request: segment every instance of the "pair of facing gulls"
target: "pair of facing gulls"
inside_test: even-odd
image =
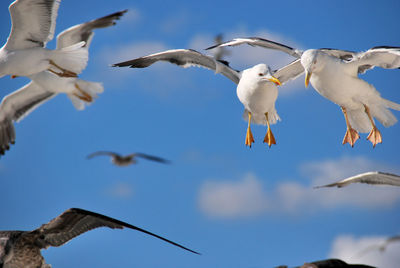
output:
[[[356,52],[334,49],[311,49],[303,51],[272,41],[256,37],[252,38],[239,38],[207,48],[211,49],[244,44],[282,51],[296,58],[293,62],[273,72],[267,64],[259,64],[240,72],[230,68],[226,62],[217,60],[190,49],[181,49],[169,50],[116,64],[112,66],[139,68],[147,67],[158,61],[168,61],[183,67],[196,66],[201,66],[222,74],[237,84],[237,96],[244,106],[245,110],[244,116],[248,123],[245,144],[251,147],[254,140],[250,127],[251,123],[268,125],[267,133],[264,140],[270,146],[276,142],[269,125],[274,124],[280,119],[274,105],[278,95],[278,87],[291,80],[296,78],[305,72],[305,86],[312,85],[318,93],[340,106],[345,118],[347,129],[342,144],[348,143],[353,147],[359,136],[358,132],[369,133],[367,139],[375,146],[382,141],[381,133],[377,128],[374,121],[375,118],[387,128],[398,121],[389,109],[400,110],[400,105],[381,97],[379,92],[370,84],[357,76],[377,66],[387,69],[400,68],[400,47],[375,47],[363,52]]]

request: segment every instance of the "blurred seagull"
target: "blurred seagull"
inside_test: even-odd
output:
[[[101,83],[87,81],[73,77],[63,78],[49,71],[44,71],[39,73],[28,76],[33,80],[31,82],[18,90],[4,97],[0,105],[0,154],[4,154],[9,148],[9,144],[15,144],[15,131],[12,121],[20,121],[36,108],[60,93],[66,93],[72,102],[76,109],[81,110],[85,109],[85,104],[90,103],[97,97],[97,94],[103,92],[103,87]],[[57,49],[62,49],[78,42],[85,42],[84,50],[88,50],[94,34],[93,30],[99,28],[103,28],[115,25],[116,21],[127,11],[125,10],[104,17],[71,27],[60,33],[57,37]]]
[[[190,49],[175,49],[153,54],[128,61],[115,64],[111,66],[122,67],[143,68],[151,65],[158,61],[166,61],[185,68],[192,66],[203,67],[224,75],[237,85],[237,96],[244,106],[245,110],[244,117],[248,122],[245,144],[251,147],[254,140],[250,127],[251,122],[268,126],[267,133],[264,140],[270,146],[277,143],[270,129],[270,124],[274,124],[280,119],[275,108],[275,104],[278,94],[278,90],[276,85],[280,85],[297,76],[292,73],[292,66],[289,65],[276,71],[272,71],[266,64],[259,64],[240,72],[230,68],[227,62],[223,61],[218,61],[210,57]],[[303,72],[300,70],[299,75]]]
[[[400,186],[400,176],[394,174],[386,173],[376,171],[374,172],[368,172],[356,175],[342,180],[334,183],[321,186],[317,186],[313,188],[331,187],[335,187],[335,186],[339,188],[347,186],[352,183],[363,183],[377,185],[385,185]]]
[[[360,252],[355,256],[360,257],[371,251],[378,250],[381,252],[384,252],[389,245],[393,243],[400,242],[400,235],[396,235],[386,239],[381,243],[372,245],[366,248]]]
[[[305,263],[301,266],[296,266],[296,268],[377,268],[372,266],[360,264],[349,264],[339,259],[324,259],[326,260],[322,260],[309,263]],[[288,266],[284,265],[282,265],[277,267],[275,268],[288,268]]]
[[[137,162],[135,158],[137,157],[146,159],[148,160],[166,164],[170,163],[170,161],[159,157],[146,154],[142,153],[134,153],[127,155],[124,156],[113,152],[105,151],[97,151],[87,156],[88,160],[94,157],[103,155],[110,156],[111,156],[111,162],[116,165],[119,166],[128,166]]]
[[[238,38],[213,47],[233,46],[244,44],[279,50],[298,58],[292,65],[297,66],[298,70],[304,69],[306,73],[305,83],[306,87],[311,83],[318,93],[328,99],[340,106],[346,120],[347,130],[342,143],[348,143],[353,147],[359,136],[357,131],[365,133],[370,132],[367,138],[373,145],[373,147],[382,142],[382,137],[374,122],[374,118],[381,122],[386,128],[398,122],[396,118],[389,109],[400,110],[400,104],[387,100],[381,97],[379,92],[370,84],[358,77],[358,74],[362,74],[376,66],[388,69],[400,68],[400,47],[391,47],[387,46],[375,47],[363,52],[356,52],[333,49],[311,49],[303,51],[262,38],[253,37],[251,38]]]
[[[0,77],[10,74],[12,78],[19,76],[27,76],[47,70],[62,77],[75,77],[85,68],[88,57],[87,50],[83,48],[86,42],[76,42],[55,50],[50,50],[45,48],[47,42],[53,39],[60,0],[15,0],[9,7],[12,23],[11,31],[6,43],[0,50]]]
[[[32,231],[0,231],[0,267],[9,268],[51,268],[51,265],[47,264],[41,254],[41,249],[46,249],[51,246],[58,247],[63,245],[72,239],[88,231],[101,227],[107,227],[113,229],[119,229],[128,228],[142,232],[155,237],[178,247],[196,254],[198,253],[172,241],[140,228],[129,224],[122,221],[89,211],[77,208],[71,208],[49,222]]]
[[[230,51],[229,51],[224,47],[219,47],[214,50],[214,54],[213,55],[215,60],[219,61],[223,60],[224,56],[230,55]],[[223,36],[222,34],[218,34],[215,38],[214,40],[216,44],[221,44],[223,41]]]

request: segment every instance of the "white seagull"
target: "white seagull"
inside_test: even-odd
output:
[[[75,77],[85,68],[88,57],[87,50],[83,48],[86,42],[79,42],[71,44],[60,49],[50,50],[45,48],[47,42],[53,38],[55,29],[56,21],[60,0],[15,0],[9,7],[12,23],[11,31],[6,43],[0,50],[0,77],[7,75],[12,77],[32,75],[36,73],[48,70],[62,77]]]
[[[54,97],[60,93],[66,93],[72,102],[76,109],[81,110],[85,108],[85,104],[90,103],[97,97],[97,94],[103,92],[103,87],[101,83],[94,82],[90,82],[74,77],[61,77],[49,71],[44,71],[29,76],[32,80],[30,83],[3,98],[0,107],[0,154],[4,154],[9,148],[9,144],[15,144],[15,131],[12,121],[20,121],[37,107]],[[68,28],[57,36],[57,49],[62,49],[78,42],[85,42],[84,50],[88,50],[94,34],[93,29],[108,27],[114,25],[119,18],[126,12],[126,10],[110,14],[110,15]]]
[[[342,180],[334,183],[321,186],[317,186],[313,188],[331,187],[335,187],[335,186],[339,188],[347,186],[352,183],[361,183],[377,185],[385,185],[400,186],[400,176],[398,175],[376,171],[374,172],[368,172],[356,175]]]
[[[245,108],[244,117],[248,122],[245,144],[251,147],[254,140],[250,127],[251,123],[267,125],[268,129],[264,140],[269,146],[276,144],[275,139],[270,129],[270,124],[274,124],[280,119],[275,108],[275,104],[278,94],[277,85],[280,85],[297,76],[292,71],[293,67],[289,65],[273,72],[266,64],[259,64],[239,72],[229,67],[227,62],[222,61],[218,61],[211,57],[202,54],[194,50],[188,49],[175,49],[157,53],[120,63],[114,64],[111,66],[121,67],[142,68],[147,67],[158,61],[167,61],[182,67],[198,66],[213,70],[217,73],[221,73],[232,81],[237,85],[237,96]]]
[[[353,147],[355,142],[359,137],[358,132],[366,133],[369,132],[367,139],[370,140],[374,148],[377,143],[382,143],[382,137],[374,122],[374,117],[386,127],[391,126],[397,122],[396,118],[389,109],[400,110],[400,104],[395,103],[381,97],[379,92],[370,84],[357,76],[376,66],[387,69],[391,69],[400,68],[400,47],[375,47],[363,52],[356,52],[333,49],[311,49],[303,51],[262,38],[253,37],[251,38],[238,38],[233,40],[219,45],[220,46],[233,46],[243,44],[247,44],[272,49],[281,50],[299,59],[293,63],[299,70],[304,69],[306,73],[305,84],[307,88],[309,81],[318,93],[340,106],[346,120],[347,130],[342,143],[348,143]]]
[[[127,228],[139,231],[157,238],[188,251],[199,255],[199,253],[167,239],[138,227],[110,217],[93,212],[77,208],[72,208],[67,210],[60,215],[49,222],[32,231],[0,231],[0,267],[9,268],[51,268],[51,265],[47,264],[41,254],[41,249],[46,249],[51,246],[56,247],[62,246],[72,239],[88,231],[101,227],[107,227],[113,229],[120,229]]]

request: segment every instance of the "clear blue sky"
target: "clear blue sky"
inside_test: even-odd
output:
[[[252,129],[256,142],[250,150],[244,146],[246,123],[242,118],[243,108],[236,96],[236,87],[231,81],[208,70],[196,68],[183,69],[167,63],[160,63],[143,70],[110,68],[110,64],[166,49],[179,48],[204,48],[212,44],[212,36],[223,32],[227,38],[261,35],[304,49],[327,47],[360,51],[379,45],[400,46],[399,23],[400,1],[318,1],[244,1],[237,3],[230,1],[163,1],[87,0],[83,1],[62,1],[57,20],[57,33],[71,26],[124,9],[130,10],[113,28],[97,30],[91,46],[89,66],[80,76],[84,80],[103,82],[105,91],[94,103],[83,111],[76,111],[66,96],[59,96],[39,108],[21,122],[16,124],[17,141],[0,161],[0,209],[1,213],[0,230],[16,229],[27,230],[34,229],[71,207],[79,207],[120,219],[159,234],[202,253],[200,257],[134,231],[98,229],[80,236],[63,247],[44,250],[43,254],[53,267],[169,267],[174,268],[273,267],[281,264],[300,265],[305,262],[326,258],[352,247],[354,253],[362,249],[365,237],[374,239],[400,233],[400,189],[354,185],[346,189],[311,189],[317,184],[372,170],[400,173],[400,123],[388,128],[378,124],[384,141],[373,149],[363,133],[353,148],[341,144],[345,130],[345,122],[339,107],[319,95],[312,88],[304,89],[303,77],[282,87],[276,106],[282,121],[272,126],[278,144],[269,149],[262,141],[267,128],[254,125]],[[278,52],[268,54],[267,50],[244,47],[231,49],[232,54],[226,58],[234,68],[242,69],[263,62],[278,68],[290,60]],[[107,158],[86,159],[86,155],[97,150],[111,150],[122,153],[141,152],[157,155],[172,160],[171,166],[141,160],[136,166],[121,168],[113,166]],[[400,70],[384,70],[376,68],[361,77],[376,87],[384,98],[400,103]],[[10,29],[8,6],[12,1],[7,0],[0,3],[0,42],[5,43]],[[3,77],[0,81],[2,97],[24,85],[28,79]],[[390,251],[375,258],[389,260],[389,267],[400,260]],[[393,111],[396,117],[400,118],[400,112]],[[48,46],[55,47],[54,39]],[[359,242],[359,248],[350,246]]]

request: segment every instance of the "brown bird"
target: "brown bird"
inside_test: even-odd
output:
[[[71,208],[49,222],[32,231],[0,231],[0,268],[51,268],[51,265],[47,264],[41,254],[41,249],[45,249],[51,246],[58,247],[63,245],[77,236],[93,229],[101,227],[107,227],[113,229],[123,229],[124,227],[139,231],[155,237],[176,246],[196,254],[200,254],[199,253],[148,231],[113,218],[89,211],[77,208]]]
[[[121,155],[117,153],[108,151],[97,151],[87,156],[88,159],[90,159],[97,156],[104,155],[111,156],[111,162],[116,165],[119,166],[129,166],[129,165],[137,163],[136,159],[135,158],[137,157],[142,158],[153,161],[166,164],[170,163],[170,161],[159,157],[146,154],[142,153],[134,153],[127,155]]]

